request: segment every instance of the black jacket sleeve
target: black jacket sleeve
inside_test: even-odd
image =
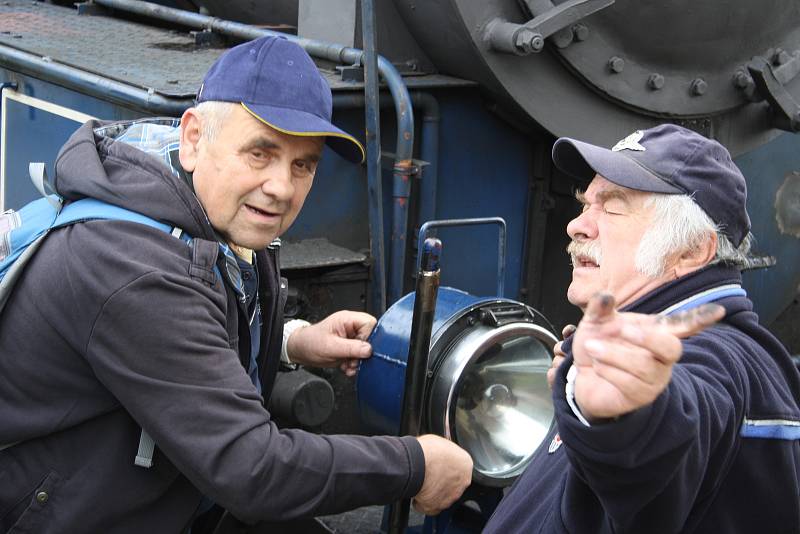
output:
[[[85,354],[95,374],[152,437],[157,445],[155,462],[162,453],[205,494],[244,521],[279,520],[308,515],[333,513],[369,504],[384,504],[400,498],[411,497],[419,491],[424,475],[424,457],[415,438],[344,436],[321,436],[297,430],[278,430],[228,342],[226,330],[223,294],[181,275],[157,270],[137,277],[108,297],[93,325]]]

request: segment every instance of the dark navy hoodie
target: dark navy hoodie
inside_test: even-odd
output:
[[[484,533],[655,533],[686,532],[711,533],[800,533],[800,376],[785,348],[760,324],[749,299],[736,296],[716,301],[726,308],[726,317],[717,325],[683,341],[683,354],[666,389],[652,404],[610,422],[587,427],[578,421],[565,400],[566,373],[572,362],[570,342],[563,344],[568,355],[558,372],[553,388],[556,421],[525,471],[504,497],[485,529]],[[722,285],[742,283],[738,271],[722,266],[712,266],[662,286],[629,306],[626,311],[655,314],[690,296]]]

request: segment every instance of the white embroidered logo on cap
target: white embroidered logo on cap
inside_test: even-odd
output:
[[[625,149],[637,151],[646,151],[645,147],[638,142],[643,138],[644,132],[640,130],[638,130],[619,141],[611,150],[614,152],[620,151]]]

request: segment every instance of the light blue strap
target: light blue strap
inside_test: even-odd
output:
[[[85,220],[104,219],[129,221],[147,225],[161,230],[167,233],[172,233],[173,227],[155,220],[142,214],[127,209],[90,198],[85,198],[66,205],[61,211],[57,217],[53,227],[54,228]]]
[[[30,244],[14,262],[0,281],[0,313],[5,306],[17,280],[29,260],[41,245],[47,234],[43,234]]]

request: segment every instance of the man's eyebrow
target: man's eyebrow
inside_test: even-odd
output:
[[[252,139],[243,145],[240,150],[242,152],[246,152],[255,149],[259,149],[266,150],[275,149],[280,147],[280,145],[274,141],[268,138],[264,137],[257,137]]]
[[[583,191],[579,190],[576,190],[575,195],[576,200],[583,205],[589,204],[588,203],[588,202]]]
[[[272,150],[281,148],[281,145],[268,137],[256,137],[247,142],[241,147],[240,152],[247,152],[254,149],[268,150]],[[321,147],[319,152],[315,151],[305,154],[301,159],[305,160],[311,163],[318,163],[321,158]]]
[[[626,192],[620,189],[614,188],[608,189],[602,191],[597,194],[597,201],[602,204],[610,200],[614,199],[618,199],[626,204],[630,204],[630,199]]]

